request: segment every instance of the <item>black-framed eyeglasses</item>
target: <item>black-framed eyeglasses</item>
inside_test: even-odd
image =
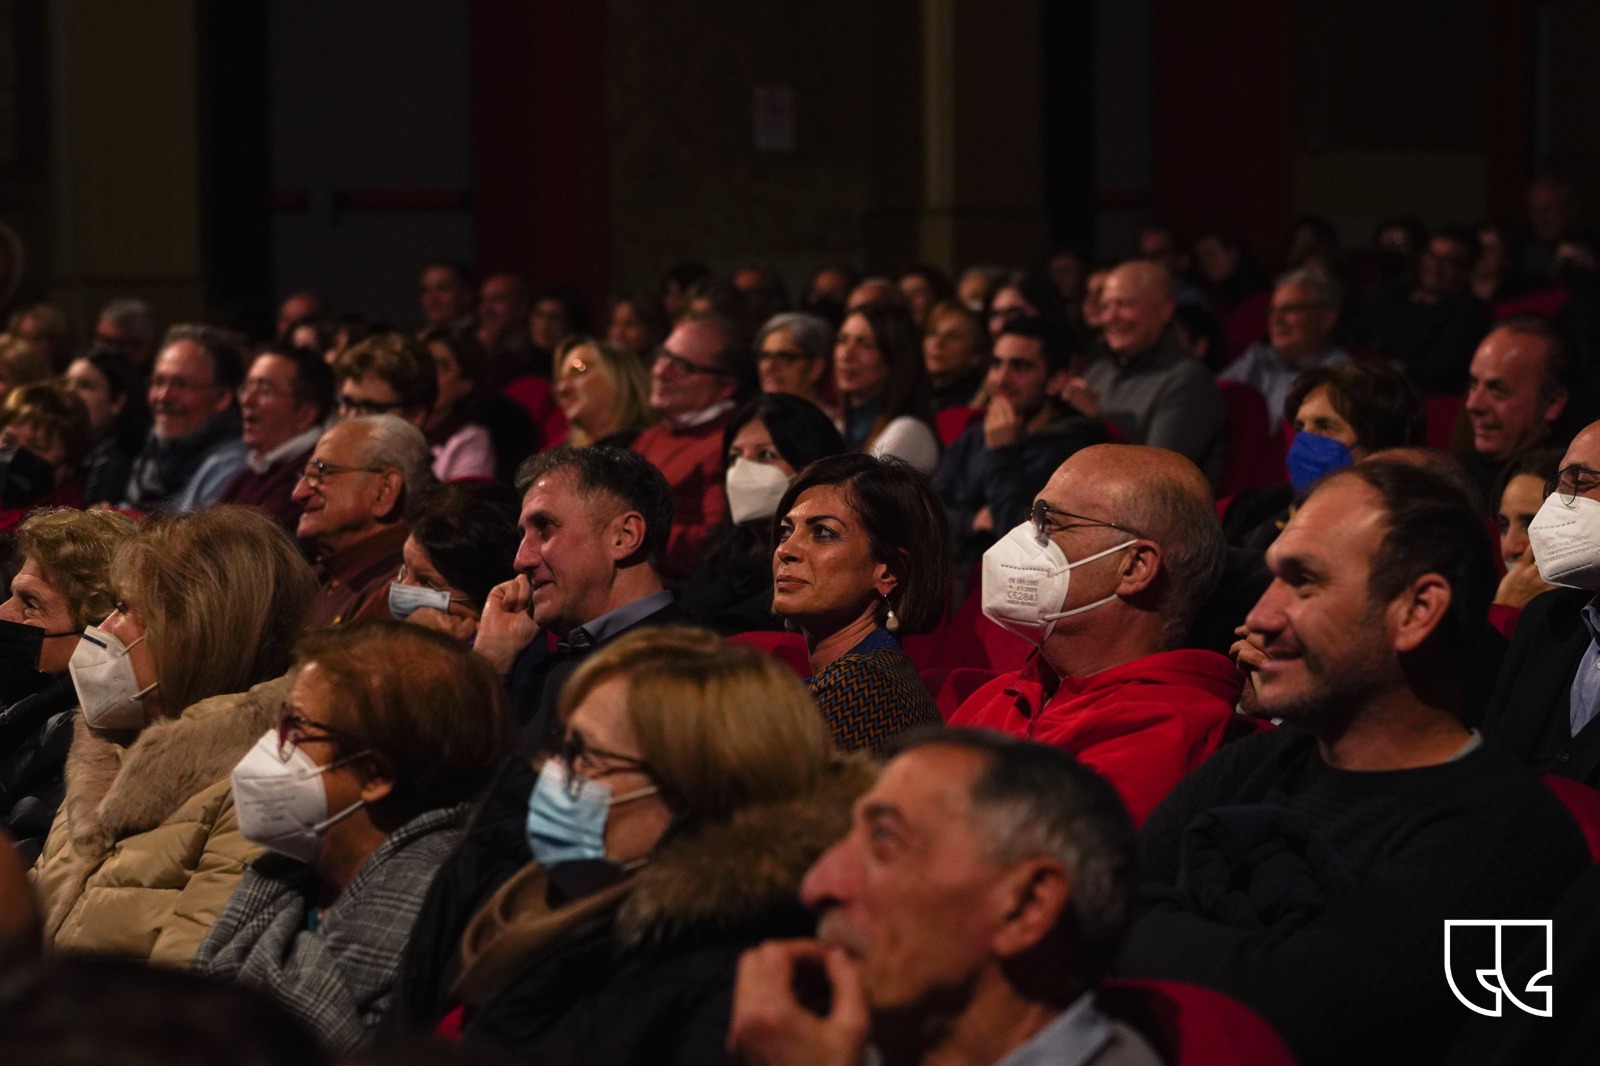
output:
[[[788,364],[796,364],[810,361],[810,357],[799,351],[783,349],[763,350],[757,354],[757,362],[762,363],[770,361],[776,361]]]
[[[657,347],[654,356],[654,361],[657,365],[664,363],[675,373],[683,375],[709,375],[723,377],[732,377],[731,373],[719,367],[708,367],[699,365],[662,347]]]
[[[353,399],[341,397],[338,403],[339,414],[343,417],[360,417],[393,412],[404,409],[408,405],[402,401],[387,403],[370,400]]]
[[[301,474],[301,478],[309,488],[318,489],[327,477],[352,472],[383,473],[387,467],[356,466],[344,466],[314,459],[308,462]]]
[[[574,733],[563,740],[557,753],[563,772],[563,786],[569,793],[574,792],[576,778],[597,779],[621,772],[634,771],[650,776],[654,773],[648,762],[639,758],[588,745],[581,735]]]
[[[298,748],[310,743],[327,743],[361,748],[361,742],[352,734],[325,723],[317,721],[291,711],[286,702],[280,709],[276,727],[278,756],[282,760],[288,760],[290,746]],[[317,730],[315,734],[308,735],[307,729]]]
[[[1578,496],[1586,494],[1600,488],[1600,472],[1579,464],[1572,464],[1558,472],[1556,477],[1545,481],[1545,495],[1559,494],[1563,503],[1570,507]]]
[[[1040,538],[1045,539],[1056,533],[1063,532],[1079,526],[1093,526],[1114,528],[1142,540],[1146,535],[1128,526],[1113,522],[1080,515],[1050,506],[1042,499],[1036,499],[1030,513],[1030,518]]]

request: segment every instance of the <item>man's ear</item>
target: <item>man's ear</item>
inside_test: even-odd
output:
[[[1160,572],[1163,562],[1160,546],[1155,541],[1140,539],[1124,550],[1124,557],[1117,594],[1125,598],[1132,597],[1149,589]]]
[[[1569,401],[1569,395],[1566,389],[1558,389],[1553,397],[1546,403],[1542,412],[1543,421],[1547,424],[1553,423],[1561,417]]]
[[[392,468],[385,470],[378,474],[378,489],[373,495],[371,507],[373,517],[381,521],[387,521],[397,516],[403,496],[404,488],[404,477],[400,470]]]
[[[603,534],[607,539],[605,547],[610,557],[616,562],[632,557],[642,549],[646,536],[647,528],[644,516],[636,511],[626,511],[612,519],[608,524]]]
[[[1063,368],[1050,373],[1046,380],[1045,390],[1047,395],[1053,397],[1061,397],[1071,378],[1070,369]]]
[[[220,414],[226,411],[235,404],[235,390],[218,386],[219,395],[213,406],[213,415]]]
[[[1453,600],[1453,590],[1443,575],[1428,573],[1417,578],[1391,602],[1388,611],[1392,646],[1400,653],[1414,651],[1433,633],[1447,612]]]
[[[995,956],[1001,959],[1013,958],[1030,950],[1048,937],[1058,924],[1070,897],[1070,880],[1064,867],[1056,861],[1039,858],[1021,864],[1002,877],[996,885],[997,905],[1002,910],[991,938],[991,948]]]
[[[300,401],[295,408],[295,435],[302,433],[318,424],[319,418],[315,404]]]

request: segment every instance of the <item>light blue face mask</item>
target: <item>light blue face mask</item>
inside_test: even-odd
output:
[[[405,585],[395,582],[389,586],[388,602],[391,613],[395,619],[404,621],[415,609],[426,607],[443,612],[448,611],[452,598],[449,590],[437,590],[419,586]]]
[[[526,832],[530,850],[539,866],[547,868],[567,861],[605,859],[604,835],[610,807],[654,794],[660,790],[653,785],[613,799],[610,787],[599,781],[573,775],[569,788],[566,770],[557,758],[545,762],[529,798]]]

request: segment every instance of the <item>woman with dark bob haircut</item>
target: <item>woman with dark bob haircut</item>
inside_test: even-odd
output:
[[[797,473],[816,460],[845,452],[844,442],[829,417],[808,400],[782,393],[765,393],[736,410],[724,433],[725,477],[728,506],[721,524],[713,533],[707,557],[679,594],[678,606],[689,619],[724,633],[779,629],[782,625],[771,612],[774,520],[778,502]]]
[[[388,594],[391,614],[396,618],[469,642],[474,639],[488,595],[495,586],[515,577],[513,564],[521,535],[518,527],[519,501],[513,490],[497,482],[469,481],[439,484],[408,514],[410,533],[402,548],[403,562]]]
[[[931,695],[895,637],[928,632],[942,621],[950,566],[948,526],[940,503],[927,479],[903,462],[849,453],[816,461],[800,473],[779,502],[773,569],[774,585],[773,611],[805,636],[813,675],[807,682],[840,747],[882,750],[889,739],[914,726],[941,722]]]

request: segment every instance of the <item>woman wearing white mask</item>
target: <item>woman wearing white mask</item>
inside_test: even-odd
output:
[[[80,640],[69,667],[82,710],[66,765],[66,794],[34,871],[48,943],[56,949],[113,952],[175,965],[187,964],[258,848],[239,833],[228,774],[275,718],[288,687],[283,675],[316,593],[316,577],[287,534],[261,512],[245,507],[222,506],[153,522],[119,547],[110,567],[117,608]]]
[[[366,1043],[388,1002],[413,921],[441,864],[459,842],[471,800],[507,749],[510,729],[503,687],[487,663],[446,637],[411,626],[377,622],[311,633],[301,649],[299,668],[278,720],[232,771],[238,821],[245,837],[269,851],[251,865],[193,961],[196,971],[261,987],[302,1017],[335,1054],[346,1055]]]
[[[513,490],[497,482],[454,482],[436,486],[409,516],[410,533],[402,548],[403,563],[387,594],[392,617],[439,632],[469,644],[474,641],[484,605],[493,587],[514,578],[513,562],[522,536],[518,524],[518,500]]]
[[[513,757],[497,778],[465,843],[438,879],[414,931],[396,1004],[399,1020],[423,1033],[445,1028],[535,1063],[723,1062],[733,975],[740,951],[770,937],[802,935],[814,923],[798,902],[798,884],[811,862],[847,829],[851,804],[869,783],[873,772],[862,762],[838,759],[805,689],[784,665],[754,649],[725,643],[706,630],[650,628],[608,643],[584,661],[562,692],[563,751],[544,760]]]
[[[829,417],[812,403],[792,395],[773,393],[754,398],[736,411],[725,431],[727,514],[712,536],[705,560],[679,593],[678,606],[687,618],[725,634],[781,629],[781,622],[771,611],[772,586],[771,567],[777,505],[797,472],[817,459],[845,452],[843,439]]]

